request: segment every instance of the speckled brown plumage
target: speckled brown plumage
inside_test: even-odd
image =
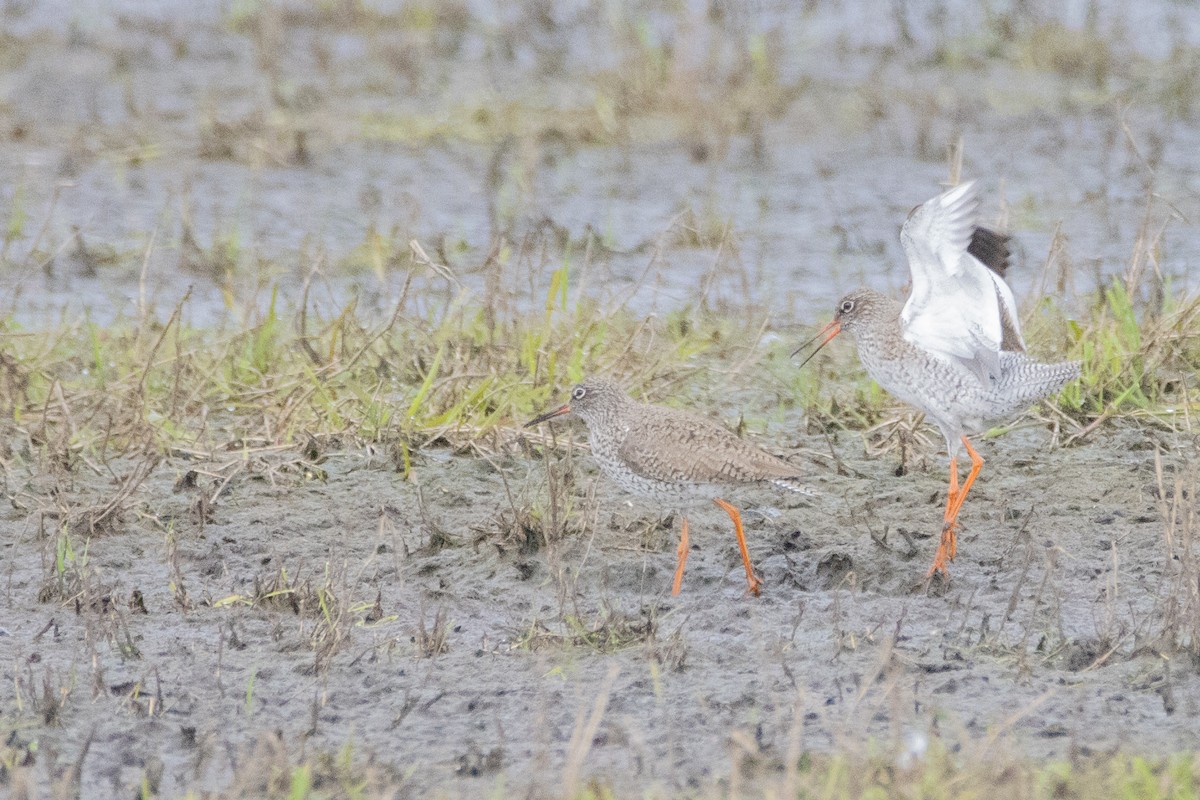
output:
[[[739,538],[751,591],[757,595],[760,582],[754,574],[745,547],[740,517],[734,508],[719,497],[723,490],[740,485],[770,483],[793,491],[806,492],[797,467],[745,441],[718,424],[690,412],[637,402],[610,380],[592,378],[573,388],[570,402],[527,423],[533,425],[555,417],[571,414],[586,422],[591,451],[602,471],[625,490],[651,499],[665,507],[682,511],[691,501],[710,498],[729,513]],[[684,515],[680,559],[674,589],[677,593],[686,551],[687,519]]]
[[[625,397],[626,403],[616,424],[601,427],[591,436],[600,450],[615,451],[615,459],[626,469],[646,480],[699,487],[722,486],[763,482],[781,482],[787,485],[801,480],[796,467],[738,437],[725,428],[705,418],[689,412],[639,403]]]

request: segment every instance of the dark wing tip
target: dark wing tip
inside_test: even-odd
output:
[[[1007,352],[1025,352],[1025,347],[1015,320],[1010,315],[1010,311],[1007,307],[998,288],[996,292],[997,303],[1000,313],[1002,337],[1000,349]]]
[[[1008,244],[1010,237],[1004,234],[982,227],[977,227],[973,230],[971,240],[968,246],[968,252],[986,266],[1002,278],[1006,277],[1006,272],[1009,265],[1010,250]]]

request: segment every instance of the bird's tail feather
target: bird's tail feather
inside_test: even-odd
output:
[[[1080,375],[1081,363],[1076,361],[1047,364],[1039,363],[1021,353],[1002,353],[1002,376],[996,387],[998,392],[1019,407],[1027,406],[1058,391]]]
[[[804,483],[802,479],[798,477],[787,477],[772,479],[771,483],[776,486],[790,491],[810,496],[817,496],[817,493]]]

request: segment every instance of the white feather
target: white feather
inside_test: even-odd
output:
[[[1002,315],[1006,313],[1020,341],[1015,301],[1012,292],[1002,278],[969,253],[968,248],[977,223],[978,199],[973,181],[961,184],[928,201],[914,210],[902,228],[901,239],[908,260],[912,278],[912,289],[901,315],[905,339],[922,349],[968,366],[986,385],[998,375],[1003,332]]]

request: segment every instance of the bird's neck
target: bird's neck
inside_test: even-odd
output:
[[[863,358],[889,359],[895,357],[897,348],[902,348],[908,344],[903,335],[903,328],[901,320],[901,304],[889,298],[880,296],[873,314],[869,317],[860,321],[851,332],[856,340],[859,351]]]
[[[629,412],[627,407],[635,404],[633,400],[622,397],[619,401],[602,409],[594,409],[587,420],[589,443],[593,451],[611,449],[619,447],[620,439],[620,421],[624,414]]]

